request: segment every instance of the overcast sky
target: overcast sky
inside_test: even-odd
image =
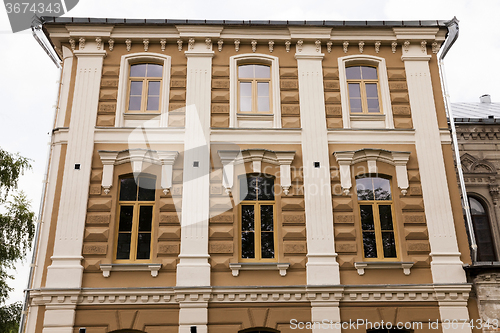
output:
[[[478,102],[481,95],[490,93],[493,102],[500,102],[500,66],[498,62],[500,51],[500,29],[494,25],[500,12],[500,0],[348,0],[299,1],[295,0],[212,1],[188,0],[179,1],[161,0],[144,0],[140,2],[128,0],[80,0],[79,4],[65,16],[78,17],[155,18],[188,19],[231,19],[320,20],[448,20],[456,16],[460,22],[460,36],[448,54],[445,61],[449,92],[452,102]],[[59,71],[28,31],[12,34],[5,10],[0,9],[0,62],[3,66],[0,72],[0,100],[2,104],[0,111],[0,146],[11,152],[17,152],[33,160],[33,169],[22,177],[20,185],[32,201],[32,209],[38,213],[50,131],[52,126]],[[17,289],[11,295],[10,302],[22,300],[22,291],[26,285],[28,272],[27,265],[19,265],[15,280],[10,284]]]

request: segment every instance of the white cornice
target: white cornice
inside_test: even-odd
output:
[[[113,30],[114,26],[104,25],[97,26],[91,25],[66,25],[66,28],[70,36],[75,37],[109,37]]]
[[[216,26],[196,25],[192,26],[186,25],[179,25],[175,27],[179,33],[180,37],[220,37],[223,27],[221,26]]]
[[[393,32],[398,40],[435,40],[436,36],[439,31],[439,28],[431,28],[415,27],[410,28],[393,28]]]
[[[395,41],[396,37],[393,31],[388,29],[378,29],[374,28],[369,30],[364,29],[362,30],[357,29],[345,30],[333,30],[331,34],[331,40],[336,41],[342,42],[346,40],[351,41]]]
[[[211,140],[212,144],[217,143],[225,143],[230,142],[236,144],[253,144],[257,143],[268,144],[301,144],[301,130],[299,129],[288,130],[282,129],[213,129],[211,132]]]
[[[330,39],[332,28],[324,27],[289,27],[290,34],[291,38],[298,39],[310,40],[325,39]]]

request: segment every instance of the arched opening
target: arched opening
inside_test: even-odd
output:
[[[469,198],[469,202],[471,213],[474,232],[478,249],[477,254],[477,261],[496,261],[496,256],[494,248],[494,244],[491,229],[488,212],[485,206],[481,201],[474,197],[470,196]]]

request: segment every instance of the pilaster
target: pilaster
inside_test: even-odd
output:
[[[62,46],[63,58],[63,65],[61,77],[61,85],[60,89],[59,102],[57,108],[57,112],[55,128],[64,127],[65,119],[67,112],[67,107],[68,103],[70,86],[73,63],[74,58],[73,54],[69,48],[65,46]]]
[[[307,239],[307,285],[332,285],[340,283],[339,268],[336,258],[333,233],[333,216],[329,156],[325,110],[322,65],[323,53],[313,44],[298,43],[295,56],[298,64],[299,87],[302,135],[302,146],[304,177],[304,186],[306,221]]]
[[[75,89],[68,139],[67,150],[58,216],[52,262],[47,271],[46,287],[53,288],[81,288],[83,269],[81,264],[82,256],[82,247],[86,214],[92,158],[94,131],[97,113],[103,58],[107,53],[102,50],[98,50],[95,42],[80,42],[80,49],[74,52],[78,59]],[[66,308],[62,309],[47,309],[44,322],[44,333],[50,332],[67,333],[73,332],[74,308]]]

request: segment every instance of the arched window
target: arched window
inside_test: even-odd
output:
[[[152,63],[131,64],[129,75],[129,90],[127,106],[127,112],[159,112],[161,99],[161,90],[163,71],[163,65]]]
[[[147,263],[151,258],[152,225],[155,199],[156,177],[147,175],[136,178],[130,177],[120,179],[120,183],[118,211],[118,223],[116,243],[116,254],[115,258],[117,262],[129,262],[142,261]]]
[[[346,68],[346,77],[348,86],[350,113],[353,114],[380,114],[381,110],[379,94],[379,88],[377,68],[370,66],[352,66]]]
[[[242,261],[275,261],[276,258],[275,208],[274,178],[268,176],[258,175],[245,175],[239,178],[240,200],[240,230],[241,234],[240,249],[240,257]]]
[[[469,197],[470,207],[474,232],[478,248],[477,259],[479,261],[496,261],[496,257],[495,253],[494,246],[490,224],[487,211],[482,203],[477,199],[473,197]]]
[[[272,109],[271,104],[271,69],[269,65],[254,64],[238,65],[238,112],[243,113],[270,113]]]
[[[379,260],[386,259],[397,259],[396,240],[393,216],[393,205],[390,180],[384,178],[374,177],[356,178],[356,186],[360,215],[362,233],[364,256],[365,259],[375,259]]]

